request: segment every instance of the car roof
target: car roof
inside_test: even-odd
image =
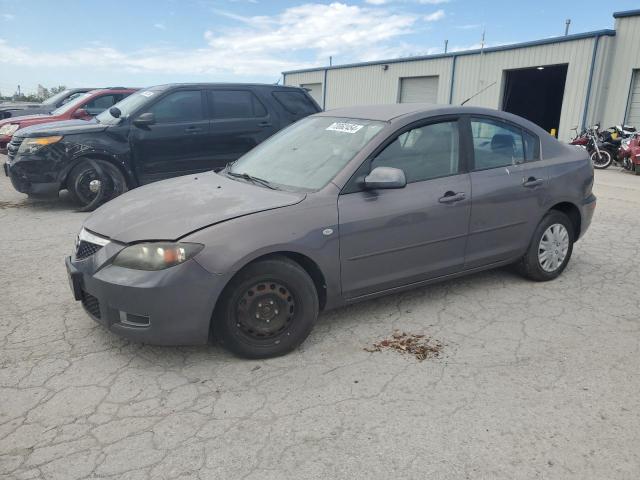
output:
[[[211,83],[180,83],[162,84],[144,88],[147,90],[167,90],[172,88],[187,87],[196,87],[200,88],[213,87],[242,87],[244,88],[249,87],[273,89],[292,90],[304,90],[300,87],[270,84],[252,83],[235,83],[213,82]]]
[[[100,88],[91,90],[87,92],[91,95],[96,95],[108,93],[118,93],[120,92],[131,93],[135,92],[139,90],[139,88],[113,87],[115,88]]]
[[[477,107],[469,107],[453,105],[446,105],[419,103],[405,103],[399,104],[365,105],[339,108],[328,110],[314,114],[314,116],[325,116],[347,118],[352,118],[390,122],[402,121],[406,116],[419,116],[426,117],[446,115],[458,115],[462,114],[481,115],[486,115],[498,118],[528,126],[530,122],[523,118],[509,113],[493,109]]]

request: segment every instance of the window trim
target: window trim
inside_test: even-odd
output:
[[[171,89],[148,105],[144,105],[131,115],[132,120],[144,113],[150,112],[152,108],[172,94],[180,92],[196,92],[200,93],[203,117],[197,120],[194,119],[185,121],[169,122],[156,122],[156,125],[176,125],[180,124],[201,122],[210,120],[206,116],[207,111],[206,108],[205,100],[202,89],[194,88],[181,88],[177,89]]]
[[[272,90],[271,95],[276,102],[281,107],[289,114],[295,116],[307,116],[321,111],[317,109],[315,102],[312,98],[309,93],[304,90],[286,90]],[[309,105],[313,108],[314,112],[312,113],[297,112],[293,112],[279,99],[277,94],[289,94],[300,95],[308,101]]]
[[[469,160],[469,172],[476,172],[503,168],[507,168],[511,166],[522,165],[536,162],[541,160],[541,141],[539,136],[527,128],[506,119],[485,114],[466,114],[468,133],[470,143]],[[521,140],[523,148],[523,161],[519,163],[485,168],[476,168],[475,160],[475,146],[473,142],[473,135],[471,123],[474,119],[479,120],[488,120],[505,124],[520,131]],[[522,132],[526,132],[532,136],[536,141],[536,145],[535,158],[528,161],[526,159],[526,148]]]
[[[420,183],[432,180],[468,173],[469,161],[470,161],[468,148],[468,144],[470,140],[470,129],[468,129],[463,115],[457,114],[448,114],[420,119],[405,125],[397,129],[393,132],[382,142],[374,150],[358,167],[340,191],[340,195],[360,192],[365,191],[363,184],[364,178],[371,170],[371,163],[377,156],[401,135],[409,131],[437,123],[454,122],[458,124],[459,159],[458,164],[458,172],[450,174],[418,181],[411,183]]]
[[[264,120],[269,118],[271,114],[269,110],[265,104],[253,90],[245,88],[208,88],[206,91],[206,108],[207,118],[212,121],[220,122],[232,120],[234,121],[241,120]],[[214,92],[221,92],[219,91],[236,92],[240,91],[247,92],[264,108],[266,115],[262,116],[240,117],[229,117],[217,118],[214,116],[213,99]]]

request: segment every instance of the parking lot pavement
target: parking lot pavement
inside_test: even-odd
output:
[[[86,214],[74,212],[69,202],[32,201],[14,191],[4,176],[0,181],[0,477],[62,479],[90,478],[342,479],[634,479],[640,478],[640,178],[614,170],[597,172],[596,193],[599,198],[594,222],[586,237],[577,244],[569,267],[556,282],[531,284],[506,270],[488,272],[323,314],[311,336],[299,350],[282,358],[264,361],[239,360],[216,347],[167,348],[128,343],[95,325],[71,298],[63,261]],[[369,353],[362,349],[390,335],[394,329],[429,335],[445,344],[441,357],[422,361],[391,351]]]

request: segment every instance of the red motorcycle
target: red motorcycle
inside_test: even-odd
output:
[[[636,133],[633,137],[623,140],[619,149],[617,159],[623,168],[635,173],[636,175],[640,175],[640,134]]]

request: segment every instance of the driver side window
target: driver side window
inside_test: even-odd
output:
[[[177,91],[167,95],[151,107],[148,111],[154,114],[157,123],[175,123],[199,121],[204,119],[201,91]]]
[[[407,131],[400,135],[390,144],[372,161],[371,169],[382,166],[398,168],[404,171],[407,183],[417,182],[457,174],[459,166],[459,133],[457,120],[431,124]]]

